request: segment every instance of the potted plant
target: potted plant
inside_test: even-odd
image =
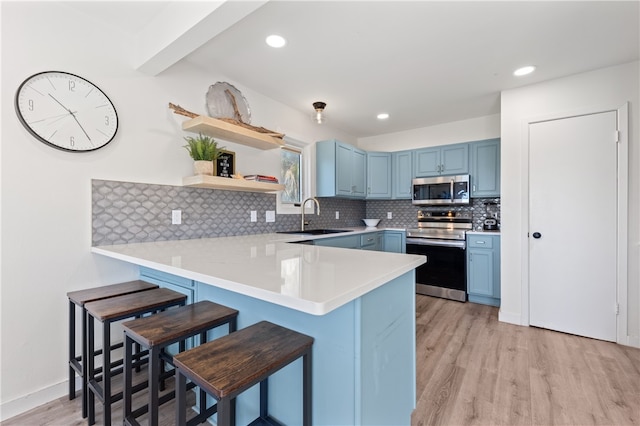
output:
[[[194,169],[196,174],[205,175],[213,175],[213,163],[222,153],[223,147],[219,149],[218,144],[212,137],[200,134],[196,137],[189,136],[184,138],[188,144],[183,146],[187,150],[194,161]]]

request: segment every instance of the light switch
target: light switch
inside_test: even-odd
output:
[[[267,224],[268,223],[271,222],[275,222],[275,211],[266,211],[266,215],[265,215]]]
[[[387,219],[392,219],[393,215],[392,216],[392,212],[387,212]]]
[[[336,211],[335,214],[335,219],[339,219],[339,211]]]
[[[257,211],[253,210],[251,211],[250,212],[250,221],[253,222],[257,222]]]

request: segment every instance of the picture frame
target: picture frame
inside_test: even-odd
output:
[[[235,152],[225,150],[221,150],[221,154],[214,162],[214,174],[215,176],[231,178],[234,173],[235,175]]]

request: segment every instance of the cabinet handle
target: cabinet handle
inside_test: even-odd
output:
[[[473,188],[474,193],[476,190],[476,186],[474,183]]]
[[[476,244],[485,244],[485,241],[476,241]]]

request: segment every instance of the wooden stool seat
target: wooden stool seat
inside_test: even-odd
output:
[[[129,282],[115,284],[69,292],[67,294],[69,301],[69,397],[70,401],[75,398],[76,389],[75,384],[75,374],[77,373],[82,380],[82,415],[84,419],[87,415],[87,384],[85,371],[88,354],[86,342],[86,337],[87,329],[85,304],[91,302],[117,296],[135,293],[154,289],[160,287],[157,285],[137,280]],[[76,307],[82,308],[82,330],[81,355],[76,355]],[[112,349],[119,348],[122,344],[112,345]],[[99,350],[91,356],[98,355],[103,352]]]
[[[173,358],[176,369],[176,400],[177,412],[176,423],[181,425],[186,424],[185,417],[186,379],[190,380],[217,400],[218,425],[223,426],[235,424],[235,410],[233,402],[238,395],[255,384],[260,383],[260,417],[255,421],[276,422],[268,416],[266,400],[268,377],[298,358],[303,357],[303,415],[302,424],[311,425],[311,350],[314,338],[268,322],[263,321],[177,355]]]
[[[161,288],[85,303],[87,322],[87,344],[89,353],[93,353],[95,344],[94,333],[94,319],[102,322],[103,348],[109,348],[111,339],[110,334],[111,323],[124,319],[161,311],[174,306],[185,306],[187,296],[172,290]],[[102,355],[103,359],[102,384],[99,383],[93,357],[88,357],[87,364],[88,400],[88,421],[90,426],[95,423],[95,396],[103,403],[103,416],[105,425],[111,425],[111,407],[112,403],[122,398],[122,391],[112,396],[111,391],[111,369],[106,367],[111,365],[111,357],[110,350],[103,350]]]
[[[209,301],[202,301],[197,303],[159,313],[151,316],[128,321],[122,324],[125,336],[124,379],[124,425],[137,425],[135,418],[149,411],[149,425],[154,426],[158,425],[158,406],[163,403],[173,398],[174,392],[164,395],[161,401],[158,395],[158,385],[160,381],[162,358],[172,364],[172,357],[163,357],[164,351],[170,344],[180,343],[179,352],[185,351],[185,340],[196,335],[200,335],[200,343],[207,342],[207,331],[228,323],[229,333],[235,331],[238,311]],[[149,374],[148,378],[149,388],[149,401],[147,405],[135,411],[132,410],[132,346],[136,342],[149,351]],[[204,417],[205,413],[201,413],[203,422],[209,416]]]

